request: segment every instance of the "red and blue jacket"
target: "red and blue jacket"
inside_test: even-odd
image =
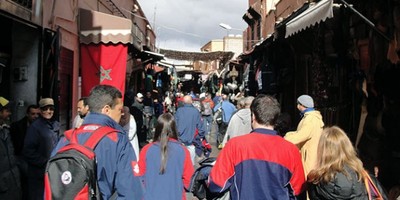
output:
[[[168,154],[166,168],[164,174],[160,174],[161,158],[161,151],[159,142],[154,142],[146,145],[141,151],[139,157],[139,168],[138,173],[135,173],[136,176],[142,176],[144,182],[145,192],[144,199],[160,199],[167,200],[186,199],[185,192],[185,188],[188,189],[194,170],[189,151],[181,143],[174,139],[170,139],[167,148]]]
[[[142,199],[143,195],[143,187],[139,178],[134,176],[134,169],[137,164],[135,154],[128,139],[121,126],[108,116],[101,114],[91,112],[86,116],[82,126],[88,125],[88,128],[92,126],[108,126],[120,131],[106,135],[98,144],[94,150],[97,161],[97,177],[99,189],[101,193],[102,199],[110,199],[115,191],[117,194],[117,199]],[[94,130],[83,132],[78,134],[78,140],[80,144],[83,144],[89,137]],[[52,153],[52,157],[56,154],[58,150],[69,143],[69,141],[62,137]]]
[[[233,138],[225,146],[220,153],[213,168],[211,170],[209,178],[209,188],[211,192],[223,192],[229,189],[230,191],[231,199],[277,199],[281,200],[290,199],[295,199],[303,190],[305,183],[305,177],[300,154],[296,146],[277,135],[276,131],[267,129],[254,129],[251,133]]]

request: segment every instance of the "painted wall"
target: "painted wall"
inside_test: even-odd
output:
[[[37,104],[36,100],[37,98],[38,71],[39,57],[39,37],[40,32],[37,28],[33,28],[17,22],[14,22],[12,26],[12,42],[13,46],[12,50],[11,71],[11,79],[10,90],[11,99],[15,101],[16,105],[15,110],[13,110],[12,120],[18,120],[24,116],[27,107],[31,104]],[[18,78],[13,76],[14,70],[18,70],[22,68],[22,70],[26,69],[26,79],[22,80],[18,80]]]

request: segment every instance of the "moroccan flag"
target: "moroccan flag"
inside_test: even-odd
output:
[[[102,84],[107,85],[111,85],[119,89],[124,96],[125,87],[127,56],[127,46],[123,44],[104,44],[100,43],[98,44],[81,44],[80,51],[82,83],[82,96],[88,96],[92,88],[97,85]]]

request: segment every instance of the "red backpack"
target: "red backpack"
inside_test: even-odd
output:
[[[98,188],[97,179],[97,164],[94,149],[100,140],[109,133],[118,132],[118,131],[108,126],[92,125],[84,125],[77,129],[69,130],[65,132],[65,138],[71,142],[57,151],[57,153],[48,161],[45,173],[45,200],[70,199],[101,199],[101,195]],[[77,134],[89,132],[93,131],[91,135],[84,144],[78,144]]]

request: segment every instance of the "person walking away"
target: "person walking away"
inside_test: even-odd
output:
[[[24,143],[24,146],[22,152],[23,158],[27,164],[27,173],[28,199],[38,200],[36,199],[43,199],[44,191],[44,175],[47,162],[49,159],[52,151],[56,145],[60,137],[59,133],[60,127],[60,123],[53,118],[55,108],[54,105],[54,100],[51,98],[43,98],[39,100],[40,113],[40,117],[33,122],[28,128]]]
[[[144,119],[143,112],[144,107],[143,102],[143,96],[141,93],[137,93],[135,97],[134,103],[131,105],[130,110],[131,113],[135,119],[135,120],[137,127],[137,134],[140,148],[147,144],[147,135],[145,131],[143,131],[143,117]]]
[[[154,103],[151,92],[146,92],[146,95],[143,100],[144,110],[143,108],[144,121],[144,125],[147,137],[146,138],[147,142],[148,141],[153,138],[152,137],[153,130],[152,120],[155,113],[154,107]]]
[[[196,128],[198,131],[198,136],[203,139],[205,136],[204,124],[201,118],[200,112],[192,105],[193,101],[191,96],[188,95],[183,97],[184,105],[178,109],[176,113],[175,112],[175,117],[178,129],[178,135],[179,141],[183,143],[186,146],[190,153],[192,162],[194,165],[195,161],[195,147],[193,144],[194,136],[195,138]]]
[[[367,192],[364,183],[364,171],[363,164],[357,156],[357,154],[350,140],[342,129],[336,126],[332,126],[324,129],[321,134],[317,150],[318,152],[316,161],[317,165],[308,175],[309,188],[308,193],[311,200],[317,200],[321,199],[328,200],[346,199],[361,200],[368,199]]]
[[[286,133],[284,138],[294,144],[300,149],[305,173],[306,176],[316,165],[317,151],[318,142],[323,128],[324,124],[321,113],[314,109],[314,102],[312,98],[308,95],[301,95],[297,100],[297,107],[302,117],[301,121],[299,123],[296,131]]]
[[[142,199],[143,195],[142,184],[138,177],[134,176],[133,172],[137,165],[135,154],[126,136],[122,127],[118,124],[121,118],[123,106],[122,94],[118,89],[113,86],[107,85],[96,85],[90,92],[88,99],[88,104],[91,112],[86,116],[82,126],[87,131],[77,135],[78,142],[81,144],[91,136],[94,130],[103,126],[107,126],[117,130],[119,132],[114,132],[107,135],[99,142],[94,150],[97,162],[97,181],[102,199],[109,199],[115,193],[117,199]],[[59,149],[67,145],[69,141],[65,139],[61,139],[52,153],[52,157],[57,153]]]
[[[236,111],[236,107],[230,102],[229,101],[228,95],[224,93],[223,95],[222,93],[222,102],[221,102],[214,107],[214,112],[216,112],[219,110],[217,109],[222,109],[222,122],[223,123],[219,124],[217,136],[217,145],[219,149],[222,148],[222,144],[225,133],[226,135],[226,130],[228,126],[230,119],[235,111]]]
[[[21,187],[20,178],[20,173],[17,164],[17,160],[15,156],[10,134],[10,126],[6,123],[11,115],[11,111],[9,105],[9,101],[3,97],[0,96],[0,199],[13,199],[18,200],[22,199]]]
[[[79,99],[77,105],[77,110],[78,114],[75,118],[73,122],[72,128],[79,128],[83,122],[83,121],[85,117],[88,113],[89,111],[89,107],[87,101],[87,97],[83,97]]]
[[[236,112],[231,118],[225,135],[222,143],[222,147],[224,147],[228,140],[238,136],[243,135],[248,133],[252,131],[251,122],[251,112],[250,108],[251,104],[254,99],[254,97],[253,96],[249,96],[244,98],[244,108],[241,109]]]
[[[139,172],[135,175],[144,177],[145,191],[144,200],[151,199],[162,199],[167,200],[182,199],[186,199],[185,190],[188,189],[194,170],[189,151],[178,140],[178,133],[173,115],[169,113],[165,113],[158,118],[153,142],[145,146],[140,153],[139,166]]]
[[[204,98],[201,102],[204,108],[203,112],[202,110],[202,115],[204,123],[204,127],[206,132],[206,135],[210,135],[211,133],[211,128],[213,120],[213,109],[215,105],[211,98],[211,96],[209,93],[205,93],[205,97]],[[202,99],[201,97],[200,99]]]
[[[120,123],[119,123],[123,128],[128,138],[129,142],[130,142],[135,153],[136,158],[139,159],[139,146],[137,134],[137,128],[136,123],[134,118],[130,113],[129,107],[125,106],[123,108],[123,114],[121,117]]]
[[[300,153],[296,146],[280,137],[274,129],[274,124],[280,112],[280,105],[274,97],[263,95],[259,95],[253,101],[250,108],[252,115],[252,124],[253,130],[248,134],[232,138],[220,152],[214,166],[211,170],[208,181],[208,187],[211,192],[222,193],[226,191],[230,191],[230,198],[234,200],[239,199],[277,199],[281,200],[288,199],[295,199],[304,191],[305,179]]]

